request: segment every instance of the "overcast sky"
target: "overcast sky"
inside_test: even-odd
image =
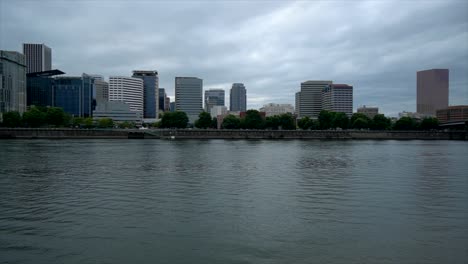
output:
[[[71,75],[91,74],[131,76],[131,70],[158,70],[160,78],[160,87],[166,88],[168,95],[174,96],[174,76],[195,76],[203,79],[204,89],[225,88],[227,106],[230,86],[235,82],[243,82],[247,88],[248,108],[258,108],[267,103],[294,103],[295,92],[299,91],[301,82],[308,80],[331,80],[336,83],[346,83],[354,86],[354,108],[363,105],[379,106],[382,113],[395,116],[399,111],[416,111],[416,71],[433,68],[448,68],[450,72],[450,105],[468,104],[468,0],[342,1],[216,1],[130,1],[98,0],[74,2],[68,1],[48,1],[0,0],[0,49],[22,51],[22,43],[44,43],[53,49],[53,66]]]

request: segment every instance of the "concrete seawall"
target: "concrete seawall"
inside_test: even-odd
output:
[[[165,139],[375,139],[410,140],[414,139],[423,140],[468,140],[468,131],[453,131],[449,132],[435,131],[356,131],[352,130],[340,131],[314,131],[292,130],[268,131],[270,130],[214,130],[182,129],[173,130],[165,129],[144,130],[132,129],[64,129],[42,128],[35,129],[25,128],[0,128],[0,139],[8,139],[21,138],[32,139],[36,138],[55,139],[78,138],[100,138],[115,139],[119,138],[124,139],[128,138],[143,139],[156,139],[160,138]]]

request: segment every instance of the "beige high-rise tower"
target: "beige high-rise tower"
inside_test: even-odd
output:
[[[447,108],[449,103],[449,69],[429,69],[431,70],[417,71],[417,112],[422,115],[435,116],[436,114],[436,110],[441,109]]]

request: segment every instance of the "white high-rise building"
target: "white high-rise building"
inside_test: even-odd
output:
[[[109,76],[109,101],[120,101],[124,102],[129,105],[131,111],[137,112],[143,118],[143,80],[138,78],[127,77],[119,76]]]
[[[203,80],[195,77],[175,77],[175,101],[176,111],[181,111],[186,113],[189,119],[189,123],[194,123],[198,119],[198,115],[203,111],[203,104],[202,106],[203,96],[202,92],[203,88]]]
[[[345,113],[348,117],[352,117],[353,107],[353,86],[345,84],[331,84],[327,86],[322,90],[322,109],[335,112],[340,112]]]
[[[267,117],[272,116],[279,115],[287,113],[289,113],[293,114],[294,112],[294,107],[290,104],[278,104],[270,103],[263,106],[263,107],[259,109],[261,113],[262,112],[265,112],[265,116]]]
[[[322,90],[329,85],[332,84],[332,81],[308,81],[301,83],[301,89],[299,98],[299,109],[296,111],[300,114],[298,118],[305,117],[309,117],[314,119],[318,118],[319,113],[322,109]]]
[[[27,73],[47,71],[51,70],[52,66],[52,52],[50,48],[44,44],[33,44],[23,43],[23,53],[25,56],[26,61]]]

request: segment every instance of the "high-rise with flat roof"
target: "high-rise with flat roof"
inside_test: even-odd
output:
[[[247,107],[246,106],[247,104],[246,89],[243,83],[234,83],[230,91],[230,111],[239,111],[243,112],[246,111]]]
[[[133,71],[132,77],[142,79],[143,81],[143,86],[144,90],[143,97],[144,118],[157,118],[157,115],[159,107],[159,90],[158,92],[159,84],[159,79],[157,71],[143,71],[139,70],[137,71]]]
[[[205,90],[205,111],[209,113],[211,112],[211,108],[214,106],[224,106],[225,104],[225,91],[222,89],[211,89],[209,90]]]
[[[109,86],[108,82],[103,81],[103,79],[97,79],[93,77],[94,81],[95,95],[96,104],[98,105],[109,101]]]
[[[299,99],[299,107],[298,111],[299,115],[299,118],[306,117],[306,116],[314,119],[318,118],[319,113],[322,109],[322,93],[323,89],[327,87],[328,85],[332,84],[332,81],[307,81],[301,83],[301,89]]]
[[[26,68],[24,55],[15,51],[5,51],[1,50],[0,53],[0,114],[11,111],[16,111],[23,113],[26,109],[27,92],[26,89]]]
[[[109,101],[121,101],[129,105],[130,110],[138,113],[139,117],[143,117],[143,104],[144,106],[143,97],[143,80],[139,78],[128,77],[120,76],[109,76]]]
[[[437,110],[447,108],[449,103],[449,69],[429,69],[431,70],[417,71],[417,113],[424,115],[431,116],[435,116]]]
[[[322,109],[335,112],[340,112],[345,113],[348,117],[352,117],[353,107],[353,86],[345,84],[328,84],[322,91]]]
[[[25,56],[26,61],[27,73],[47,71],[51,70],[52,62],[52,52],[50,48],[44,44],[39,44],[23,43],[23,53]]]
[[[94,79],[85,73],[80,77],[56,77],[54,81],[53,92],[53,106],[62,108],[67,113],[76,117],[91,117],[94,109],[93,98]]]
[[[186,113],[189,119],[189,123],[194,123],[198,119],[198,115],[203,111],[203,92],[202,94],[203,86],[203,80],[195,77],[175,77],[175,103],[176,111],[182,111]]]

